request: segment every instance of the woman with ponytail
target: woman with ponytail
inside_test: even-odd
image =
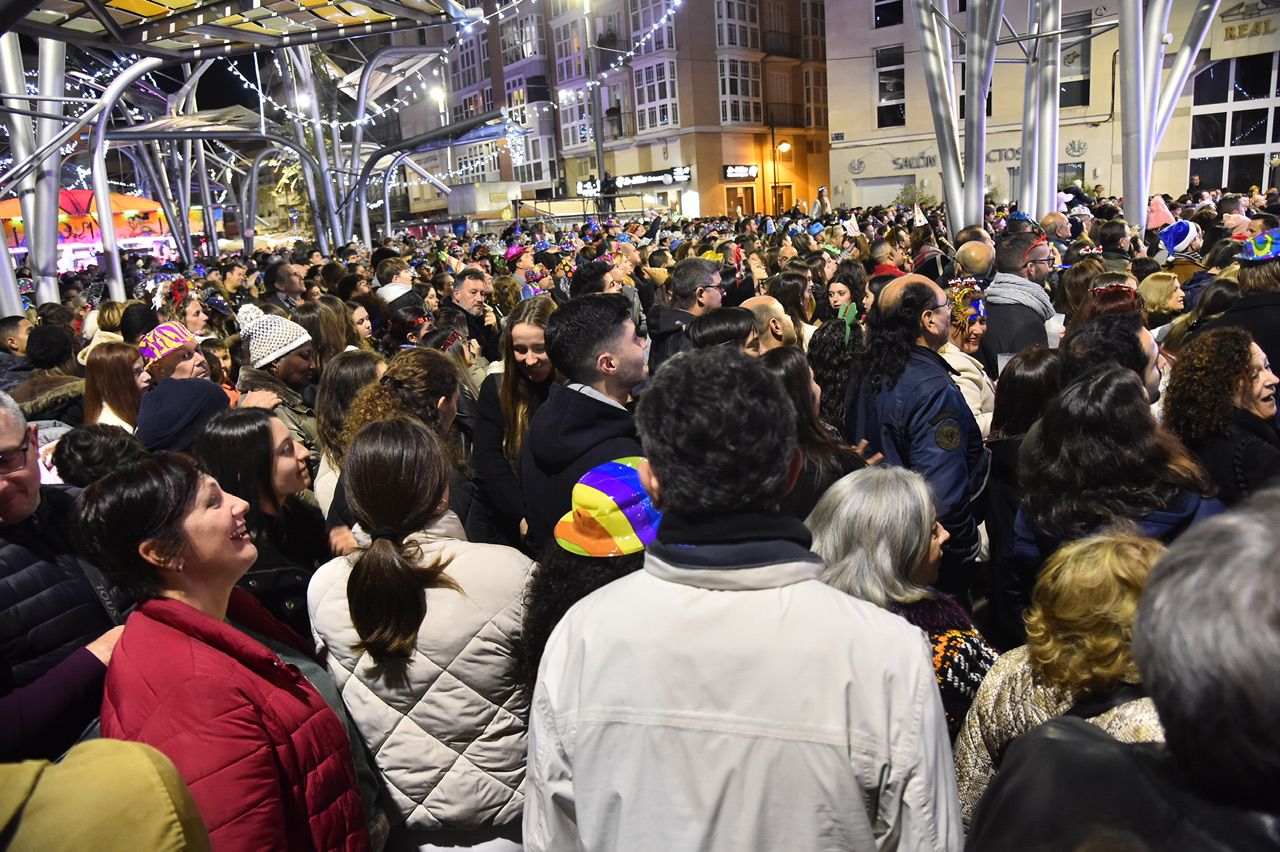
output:
[[[321,566],[310,582],[307,601],[314,632],[327,651],[327,664],[397,806],[399,822],[388,848],[519,850],[529,704],[515,671],[512,649],[520,634],[524,594],[533,563],[513,548],[468,542],[456,516],[448,509],[450,481],[454,471],[450,453],[436,433],[416,418],[398,416],[366,424],[353,439],[344,462],[344,484],[354,517],[370,535],[369,545]]]

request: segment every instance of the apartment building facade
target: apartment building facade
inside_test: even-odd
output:
[[[505,104],[527,133],[513,158],[505,141],[458,147],[414,158],[430,172],[450,175],[449,182],[517,181],[526,200],[580,199],[585,210],[593,206],[605,171],[616,179],[621,208],[658,208],[687,216],[772,212],[810,203],[829,180],[825,0],[590,0],[486,1],[490,24],[460,34],[432,98],[400,114],[406,136]],[[415,213],[444,207],[444,194],[411,179],[409,202]],[[598,163],[592,104],[600,104],[604,163]]]
[[[833,79],[858,82],[843,88],[830,102],[832,202],[852,206],[890,203],[907,184],[939,199],[942,194],[941,170],[911,4],[901,0],[828,0],[828,67]],[[1183,92],[1154,164],[1151,191],[1178,194],[1187,187],[1190,175],[1199,175],[1203,186],[1245,191],[1252,185],[1274,186],[1280,177],[1280,8],[1266,2],[1223,3],[1197,59],[1194,76]],[[1065,35],[1060,56],[1061,66],[1058,185],[1079,179],[1090,188],[1100,183],[1108,194],[1122,194],[1122,164],[1119,33],[1106,25],[1118,18],[1119,3],[1062,0],[1062,28],[1097,32],[1093,39]],[[999,201],[1017,199],[1020,188],[1024,74],[1019,47],[1011,43],[999,47],[988,111],[986,190]],[[1163,67],[1167,73],[1195,7],[1192,0],[1174,0],[1169,25],[1172,41]],[[953,37],[959,118],[965,111],[962,41]],[[965,0],[950,0],[951,20],[961,32],[967,29]],[[1021,31],[1027,29],[1025,6],[1010,5],[1005,11]]]

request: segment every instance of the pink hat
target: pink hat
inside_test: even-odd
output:
[[[521,244],[513,244],[507,248],[504,254],[504,260],[509,264],[518,259],[529,247]]]
[[[1148,211],[1147,230],[1157,230],[1174,223],[1174,217],[1169,209],[1162,196],[1156,195],[1151,198]]]
[[[1233,237],[1247,234],[1250,221],[1249,217],[1241,214],[1226,214],[1222,216],[1224,226],[1228,229]]]

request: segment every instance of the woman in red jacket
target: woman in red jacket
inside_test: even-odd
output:
[[[107,674],[101,718],[103,736],[151,744],[175,763],[201,811],[215,850],[365,850],[370,847],[347,738],[341,722],[296,668],[285,664],[265,646],[229,623],[306,652],[306,643],[235,585],[258,555],[245,526],[246,502],[225,493],[186,456],[163,453],[142,459],[88,487],[79,498],[76,516],[80,543],[105,574],[142,602],[129,618]]]

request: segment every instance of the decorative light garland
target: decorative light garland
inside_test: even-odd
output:
[[[596,80],[589,80],[579,89],[563,89],[558,92],[558,99],[563,102],[574,98],[585,99],[587,90],[599,88],[610,73],[621,68],[627,60],[633,59],[638,51],[651,41],[654,37],[668,22],[672,20],[682,4],[682,0],[672,0],[671,4],[646,32],[643,36],[636,40],[628,51],[622,53],[611,63],[606,71],[598,72]]]

